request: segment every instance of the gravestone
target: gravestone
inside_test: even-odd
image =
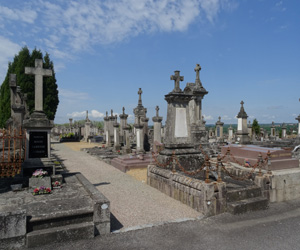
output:
[[[161,130],[162,126],[161,121],[162,123],[163,118],[159,116],[159,106],[156,106],[156,117],[155,115],[152,119],[154,123],[154,137],[153,142],[156,142],[160,143],[162,142],[161,137]]]
[[[169,78],[174,81],[174,87],[173,91],[164,96],[168,104],[167,114],[167,118],[165,126],[165,135],[164,142],[165,146],[164,150],[160,151],[158,158],[157,156],[158,161],[162,163],[166,163],[173,153],[173,151],[176,155],[180,164],[185,167],[186,170],[196,169],[201,166],[204,160],[202,155],[199,150],[196,150],[192,141],[191,127],[190,120],[189,103],[193,96],[191,93],[183,92],[180,88],[180,81],[184,81],[184,77],[180,75],[180,71],[175,71],[174,74]],[[179,170],[179,166],[177,164],[176,168]]]
[[[286,138],[286,132],[287,128],[285,123],[283,123],[282,126],[282,131],[281,138],[284,139]]]
[[[237,141],[241,144],[246,144],[250,142],[249,135],[248,136],[247,119],[248,116],[244,109],[244,103],[245,102],[241,101],[241,106],[240,111],[237,116],[238,120],[238,124],[236,136],[237,136]]]
[[[202,115],[202,100],[207,93],[208,95],[208,91],[204,88],[200,79],[200,74],[201,66],[197,63],[196,66],[194,70],[196,72],[196,76],[195,83],[187,83],[185,89],[184,88],[184,93],[190,94],[192,96],[189,102],[189,112],[190,122],[192,137],[192,142],[196,148],[198,148],[200,144],[204,145],[208,143],[208,134],[205,128],[205,122]]]
[[[223,142],[224,137],[223,136],[223,127],[224,123],[222,121],[221,123],[221,118],[219,115],[219,119],[216,123],[216,138],[219,142]]]
[[[228,142],[232,143],[233,141],[233,129],[231,125],[230,126],[228,129]]]
[[[123,107],[122,110],[122,114],[119,115],[120,119],[120,140],[125,146],[126,140],[126,138],[125,133],[126,133],[125,129],[127,126],[127,122],[128,114],[125,114],[125,107]]]
[[[84,129],[84,141],[87,142],[88,142],[90,136],[91,122],[88,117],[88,111],[86,111],[86,117]]]
[[[46,158],[50,159],[51,155],[50,148],[50,136],[53,125],[50,121],[45,114],[43,110],[43,77],[48,77],[52,76],[52,70],[43,68],[43,63],[42,59],[35,59],[35,68],[25,67],[25,74],[35,75],[35,108],[33,112],[29,117],[30,118],[23,121],[23,125],[26,130],[26,139],[27,149],[26,153],[27,155],[27,159],[38,158]]]
[[[270,138],[271,140],[275,140],[276,138],[276,131],[274,121],[272,121],[271,130]]]
[[[136,128],[136,152],[138,153],[142,153],[146,152],[144,150],[144,134],[143,130],[144,126],[140,123],[140,118],[138,115],[137,124],[134,124],[135,130]]]
[[[119,138],[120,134],[119,136],[119,123],[117,121],[117,115],[115,115],[115,120],[113,125],[114,129],[114,149],[117,151],[119,151],[121,147],[120,148]]]

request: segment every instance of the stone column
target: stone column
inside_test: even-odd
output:
[[[237,134],[237,140],[238,140],[240,144],[246,144],[250,142],[249,137],[247,125],[247,117],[248,117],[245,111],[243,106],[244,102],[242,100],[241,102],[241,106],[240,111],[237,116],[238,120],[238,126],[236,136]]]
[[[284,122],[282,125],[282,129],[281,138],[284,139],[285,139],[287,134],[286,133],[287,128]]]
[[[230,126],[228,130],[228,142],[230,142],[230,144],[233,140],[233,129],[231,125]]]
[[[152,118],[152,119],[154,123],[154,134],[153,145],[156,142],[160,143],[162,142],[161,139],[161,130],[162,126],[161,121],[162,123],[163,118],[159,116],[159,106],[156,106],[156,116]]]
[[[125,142],[123,150],[124,153],[127,154],[131,153],[131,149],[130,140],[129,134],[130,126],[128,125],[122,129],[124,129],[124,134]]]
[[[300,115],[296,118],[294,119],[298,120],[298,137],[300,137]]]
[[[276,136],[276,133],[274,121],[272,121],[271,131],[270,138],[271,139],[273,139],[274,140]]]
[[[115,120],[113,125],[114,129],[114,148],[116,151],[120,150],[120,141],[118,140],[120,139],[119,135],[120,137],[119,132],[119,123],[117,121],[117,115],[115,115]]]
[[[221,118],[219,115],[219,119],[216,123],[216,129],[215,133],[216,135],[216,139],[221,142],[222,142],[224,138],[223,137],[223,127],[224,123],[222,121],[221,123]]]
[[[124,130],[127,126],[127,122],[128,114],[125,114],[125,107],[122,108],[123,113],[119,115],[120,119],[120,135],[121,141],[125,146],[126,141],[125,134],[125,130]]]
[[[106,110],[106,116],[104,118],[104,137],[106,143],[107,141],[109,136],[108,133],[109,120],[108,113]]]
[[[133,126],[136,128],[136,152],[139,153],[144,153],[144,134],[143,129],[144,127],[141,123],[140,125],[140,120],[138,116],[138,123]]]

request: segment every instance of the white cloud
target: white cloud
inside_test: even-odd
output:
[[[227,115],[223,115],[221,118],[221,120],[228,121],[233,119]]]
[[[82,118],[80,119],[86,118],[86,111],[75,111],[71,113],[68,113],[67,115],[68,117],[75,118]],[[88,113],[88,117],[91,119],[92,118],[96,119],[99,118],[103,118],[105,115],[102,113],[96,110],[92,110],[90,111],[92,112]]]
[[[104,116],[104,114],[96,110],[92,110],[91,113],[91,117],[96,118],[103,118]]]
[[[2,83],[6,75],[6,74],[8,67],[8,62],[13,60],[14,55],[17,54],[20,49],[20,47],[18,44],[14,43],[8,39],[4,37],[0,36],[0,83]]]
[[[214,118],[210,115],[205,115],[204,113],[203,117],[204,115],[204,119],[205,121],[214,120]]]
[[[78,112],[74,111],[76,112],[68,113],[67,115],[68,117],[73,118],[82,118],[86,117],[86,111]]]
[[[33,24],[29,30],[24,30],[24,35],[28,36],[37,37],[36,33],[38,32],[39,37],[45,37],[40,41],[46,46],[47,50],[61,48],[65,48],[65,53],[75,50],[75,51],[90,50],[94,44],[108,44],[122,41],[125,39],[136,36],[141,33],[150,33],[156,31],[168,32],[185,30],[200,17],[203,20],[207,20],[212,23],[217,17],[219,12],[224,9],[234,9],[236,5],[234,0],[141,0],[110,0],[100,1],[94,0],[70,1],[50,1],[40,0],[38,1],[30,1],[23,7],[11,9],[4,6],[0,6],[0,12],[2,23],[10,29],[11,24],[9,20],[18,22],[17,25],[22,22]],[[58,58],[60,55],[56,50]]]
[[[17,8],[11,9],[9,8],[4,6],[0,6],[0,21],[6,20],[10,20],[24,22],[32,24],[35,20],[37,17],[37,13],[34,11],[30,9],[15,9]]]

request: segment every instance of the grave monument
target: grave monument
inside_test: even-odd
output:
[[[236,136],[237,136],[237,140],[238,140],[240,144],[246,144],[250,142],[248,134],[247,122],[247,118],[248,116],[244,109],[244,103],[245,102],[241,101],[241,106],[240,111],[237,116],[238,120],[238,124]]]
[[[50,136],[53,125],[47,117],[43,110],[43,77],[48,77],[52,76],[52,70],[43,68],[43,63],[42,59],[35,59],[35,68],[25,67],[25,74],[35,75],[35,108],[33,112],[29,117],[30,118],[23,121],[23,125],[26,130],[26,139],[27,149],[26,153],[27,155],[27,159],[36,158],[46,158],[50,159],[51,154],[50,149]]]
[[[200,151],[195,149],[192,138],[191,127],[190,108],[189,104],[193,97],[192,92],[191,94],[190,89],[185,89],[189,92],[182,91],[180,87],[180,81],[184,81],[184,77],[180,75],[180,71],[177,70],[169,79],[174,80],[175,86],[173,90],[169,94],[165,95],[165,99],[168,104],[167,114],[167,118],[165,126],[165,137],[164,139],[165,149],[160,152],[157,158],[159,162],[166,163],[173,153],[178,157],[179,163],[183,166],[188,170],[195,169],[201,166],[204,161],[203,156]],[[179,169],[178,165],[176,169]]]

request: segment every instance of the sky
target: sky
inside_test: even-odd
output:
[[[142,103],[148,110],[147,115],[151,123],[157,104],[160,108],[160,114],[166,121],[167,105],[164,96],[174,89],[174,83],[169,77],[178,69],[185,80],[180,84],[183,90],[187,82],[194,82],[196,75],[194,69],[197,63],[201,65],[200,80],[208,92],[202,102],[202,111],[208,124],[214,124],[220,115],[222,121],[228,124],[236,124],[241,101],[244,100],[244,107],[250,121],[256,118],[259,123],[297,123],[295,119],[300,113],[300,14],[300,1],[296,0],[100,0],[73,0],[12,0],[0,0],[0,83],[2,83],[7,71],[8,62],[26,45],[30,50],[36,48],[49,53],[54,65],[59,92],[59,104],[54,123],[67,123],[71,117],[75,120],[84,119],[87,109],[91,120],[102,120],[107,110],[110,115],[111,108],[116,115],[122,113],[122,106],[129,115],[128,122],[133,122],[133,110],[138,104],[138,89],[142,88]]]

